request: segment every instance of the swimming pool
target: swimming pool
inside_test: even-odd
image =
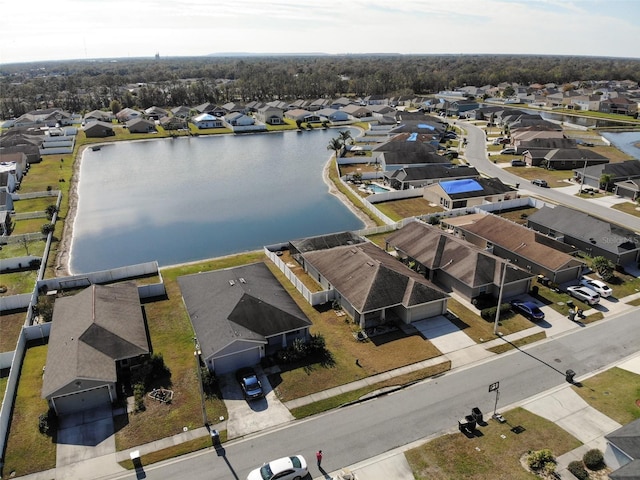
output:
[[[367,187],[371,192],[375,194],[380,193],[386,193],[392,190],[390,189],[374,183],[370,183]]]

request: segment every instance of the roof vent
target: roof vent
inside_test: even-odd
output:
[[[241,283],[245,284],[246,282],[246,280],[242,277],[239,278],[240,283]]]
[[[374,265],[376,264],[372,261],[367,261],[366,264],[372,267],[376,266]]]
[[[229,282],[230,286],[234,286],[235,285],[235,281],[233,280],[229,280]]]

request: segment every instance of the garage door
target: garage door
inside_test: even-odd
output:
[[[214,367],[215,373],[219,375],[234,372],[240,368],[257,364],[260,362],[260,352],[259,348],[256,348],[233,354],[214,360]]]
[[[92,409],[97,409],[103,407],[110,407],[111,401],[107,386],[80,392],[69,395],[54,398],[55,405],[58,415],[62,415]]]

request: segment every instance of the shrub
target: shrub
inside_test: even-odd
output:
[[[497,306],[492,307],[481,310],[481,317],[487,320],[494,320],[496,316]],[[511,305],[508,303],[502,303],[500,306],[500,317],[504,317],[506,313],[511,312]]]
[[[527,463],[530,469],[537,471],[543,470],[546,472],[550,467],[555,465],[555,460],[552,453],[549,449],[543,449],[536,451],[530,452],[527,458]],[[555,470],[554,466],[552,470]]]
[[[583,459],[584,464],[588,469],[593,470],[598,470],[604,467],[604,460],[603,453],[598,449],[591,449],[584,454]]]
[[[146,407],[144,403],[145,389],[144,384],[140,382],[135,384],[133,389],[134,393],[134,408],[136,413],[141,412],[146,410]]]
[[[58,426],[57,421],[57,416],[54,409],[50,408],[47,412],[39,415],[39,421],[38,426],[41,434],[49,436],[53,436],[56,431]]]
[[[569,472],[573,475],[579,480],[588,480],[589,478],[588,472],[585,469],[581,461],[573,461],[569,463],[567,468]]]

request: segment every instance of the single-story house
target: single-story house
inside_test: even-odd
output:
[[[183,117],[174,115],[170,116],[166,116],[162,117],[158,120],[159,125],[166,130],[172,130],[187,129],[188,125],[187,117]]]
[[[612,480],[635,480],[640,478],[640,419],[637,419],[606,435],[607,445],[604,455],[606,464],[614,470],[608,474],[608,478]]]
[[[640,179],[632,179],[614,183],[614,193],[619,196],[628,198],[633,201],[636,201],[640,196]]]
[[[129,108],[125,108],[117,112],[115,116],[120,123],[125,123],[135,118],[143,117],[143,113],[139,111]]]
[[[191,118],[191,122],[199,129],[218,128],[223,128],[224,126],[223,120],[219,117],[217,117],[209,113],[202,113],[198,115]]]
[[[431,153],[435,153],[438,149],[440,136],[432,133],[428,134],[407,132],[395,134],[387,141],[374,147],[372,151],[379,152],[391,152],[406,153],[410,152]]]
[[[55,302],[42,389],[42,396],[59,415],[100,408],[108,408],[117,400],[119,389],[115,386],[148,357],[150,350],[145,323],[137,287],[132,281],[110,285],[93,285],[74,295],[57,298]]]
[[[87,138],[102,138],[115,135],[114,129],[112,124],[99,121],[94,121],[86,125],[82,128]]]
[[[181,106],[171,109],[172,116],[175,117],[186,119],[190,117],[191,115],[191,111],[192,109],[186,106]]]
[[[12,163],[16,163],[16,177],[19,183],[21,181],[23,176],[28,170],[28,164],[27,155],[23,152],[18,151],[10,153],[4,153],[0,150],[0,164]]]
[[[383,173],[383,175],[387,183],[393,188],[397,190],[405,190],[411,188],[419,188],[442,181],[475,178],[480,176],[478,172],[474,167],[467,166],[443,165],[438,164],[418,167],[408,167]]]
[[[561,148],[550,150],[544,157],[541,166],[552,169],[559,170],[570,170],[586,166],[590,166],[609,163],[609,159],[593,150],[577,148]]]
[[[0,189],[8,191],[10,193],[14,193],[16,189],[19,184],[16,173],[16,162],[4,162],[0,164]]]
[[[46,126],[50,127],[72,125],[73,123],[73,118],[71,114],[58,108],[49,108],[45,109],[33,110],[22,115],[16,119],[13,128],[27,126]]]
[[[6,236],[10,235],[12,223],[11,216],[8,210],[4,208],[7,201],[7,197],[11,196],[4,190],[0,188],[0,236]]]
[[[263,358],[289,346],[297,339],[308,340],[311,322],[264,263],[260,263],[178,277],[178,282],[200,349],[203,361],[211,371],[220,374],[232,372],[240,368],[257,364]]]
[[[545,206],[527,218],[527,226],[537,231],[575,247],[591,256],[603,256],[615,264],[625,265],[630,264],[636,264],[640,258],[640,236],[632,231],[576,210],[559,205],[554,207]]]
[[[332,108],[324,108],[315,112],[319,117],[324,118],[331,122],[345,122],[350,120],[349,115],[344,111]]]
[[[87,124],[93,121],[97,121],[110,122],[115,118],[112,112],[103,111],[99,110],[94,110],[84,115],[83,120],[84,124]]]
[[[619,96],[617,97],[613,97],[600,101],[600,112],[621,114],[625,115],[634,116],[638,113],[638,101]]]
[[[410,269],[399,260],[370,242],[351,245],[345,245],[302,253],[304,270],[325,289],[334,290],[336,300],[361,328],[375,327],[386,323],[397,322],[406,324],[444,314],[447,310],[448,295],[421,275]]]
[[[426,186],[423,191],[423,197],[431,203],[442,206],[446,210],[470,207],[487,203],[493,203],[517,198],[517,190],[505,184],[498,178],[485,178],[480,177],[473,179],[446,180]]]
[[[447,157],[425,150],[421,152],[417,151],[403,153],[395,151],[385,151],[376,155],[372,156],[372,161],[378,162],[381,166],[382,170],[387,171],[391,171],[409,167],[416,167],[434,165],[438,165],[451,166],[451,160]]]
[[[137,117],[139,118],[134,118],[126,122],[126,126],[130,133],[147,133],[156,132],[156,126],[153,121]]]
[[[254,118],[239,112],[233,112],[226,114],[223,118],[225,123],[226,123],[230,126],[247,126],[256,124]]]
[[[155,106],[153,106],[144,110],[145,116],[148,118],[155,120],[159,120],[159,119],[168,115],[168,111],[159,107]]]
[[[353,119],[355,120],[372,117],[372,112],[369,108],[362,106],[351,104],[343,107],[341,110],[349,115]]]
[[[627,180],[631,180],[640,179],[640,160],[627,160],[627,161],[616,163],[611,163],[592,166],[587,166],[587,168],[578,168],[574,169],[574,175],[577,180],[583,183],[583,185],[595,188],[602,188],[601,179],[602,175],[610,175],[609,185],[604,187],[610,189],[617,182],[621,182]]]
[[[321,120],[317,113],[313,113],[307,110],[297,108],[286,111],[284,114],[284,117],[291,120],[295,122],[320,122]]]
[[[529,292],[535,274],[520,268],[504,268],[504,260],[441,229],[418,221],[413,221],[386,237],[385,242],[387,250],[391,247],[396,251],[398,257],[406,263],[415,262],[416,266],[414,269],[445,291],[453,291],[470,301],[482,294],[488,294],[498,297],[502,285],[504,298]],[[504,283],[502,279],[503,271],[505,274]]]
[[[580,278],[584,267],[583,262],[572,256],[577,249],[533,230],[493,214],[474,214],[443,219],[442,223],[449,227],[455,235],[500,257],[510,260],[512,264],[536,275],[542,275],[559,284]]]
[[[516,149],[518,153],[523,153],[527,151],[540,150],[551,151],[549,150],[560,149],[577,148],[577,143],[574,139],[562,138],[535,138],[530,140],[526,140],[518,139],[513,141],[513,145]]]

